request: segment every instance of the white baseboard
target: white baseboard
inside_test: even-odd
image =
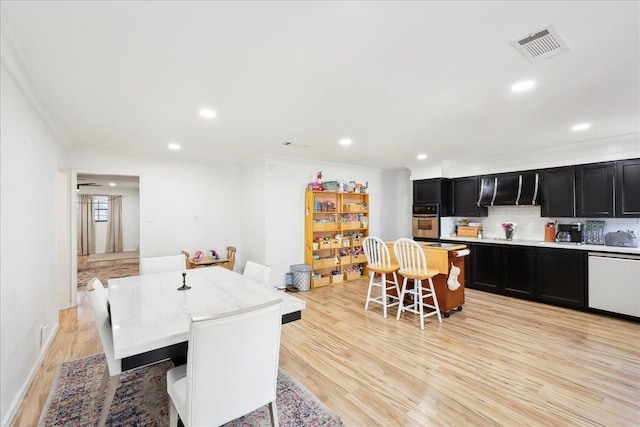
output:
[[[59,327],[59,323],[56,323],[41,349],[40,355],[33,366],[29,374],[27,379],[23,384],[13,401],[6,416],[2,421],[2,427],[6,427],[10,425],[24,399],[25,396],[32,382],[46,355]]]

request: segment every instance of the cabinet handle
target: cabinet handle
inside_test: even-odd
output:
[[[534,195],[532,201],[532,205],[536,205],[538,195],[539,183],[539,175],[537,172],[535,175],[535,180]]]
[[[477,200],[477,205],[478,207],[482,206],[480,204],[481,201],[484,188],[484,178],[482,178],[481,181],[481,185],[479,193],[478,202]]]

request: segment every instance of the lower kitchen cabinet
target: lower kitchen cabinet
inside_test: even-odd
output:
[[[501,288],[501,280],[503,265],[502,266],[501,246],[497,245],[478,245],[473,245],[472,254],[473,259],[472,264],[472,282],[469,287],[485,291],[494,292],[500,292]]]
[[[534,248],[523,246],[499,245],[472,245],[472,283],[468,286],[472,288],[522,298],[532,298],[534,294]]]
[[[532,298],[534,295],[534,248],[525,246],[503,246],[503,278],[502,293],[506,295],[524,298]]]
[[[575,308],[586,308],[586,272],[587,252],[580,250],[553,248],[547,248],[502,244],[477,244],[468,245],[471,252],[466,264],[467,268],[466,287],[513,297],[529,299],[540,302]]]
[[[535,267],[534,272],[536,292],[536,299],[543,302],[578,308],[586,308],[586,251],[549,248],[535,248]]]

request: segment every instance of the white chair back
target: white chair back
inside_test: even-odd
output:
[[[367,261],[369,268],[377,268],[386,269],[391,268],[391,258],[387,246],[382,239],[374,236],[369,236],[364,239],[362,245]]]
[[[107,361],[110,376],[119,375],[122,371],[121,360],[114,357],[114,351],[112,330],[109,312],[107,295],[104,287],[99,279],[95,278],[89,284],[88,289],[93,288],[88,293],[94,318]]]
[[[179,255],[141,258],[140,261],[140,273],[141,275],[165,272],[174,271],[182,271],[186,264],[186,259],[184,253]]]
[[[400,267],[400,273],[406,272],[417,275],[427,274],[427,266],[425,254],[420,245],[412,239],[404,238],[400,238],[394,244],[394,253]]]
[[[268,285],[270,275],[270,271],[271,267],[250,261],[247,261],[243,274],[245,276],[250,277],[263,284]]]
[[[202,426],[206,425],[217,426],[249,413],[276,399],[276,388],[279,358],[281,323],[281,298],[268,303],[246,309],[215,316],[196,318],[192,319],[190,333],[187,366],[187,421],[185,425]]]

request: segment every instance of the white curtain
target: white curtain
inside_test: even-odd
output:
[[[122,236],[122,195],[108,196],[108,211],[107,234],[105,253],[121,252],[123,251]]]
[[[77,248],[78,255],[89,255],[95,253],[95,236],[94,213],[93,196],[89,194],[78,194],[78,219]]]

